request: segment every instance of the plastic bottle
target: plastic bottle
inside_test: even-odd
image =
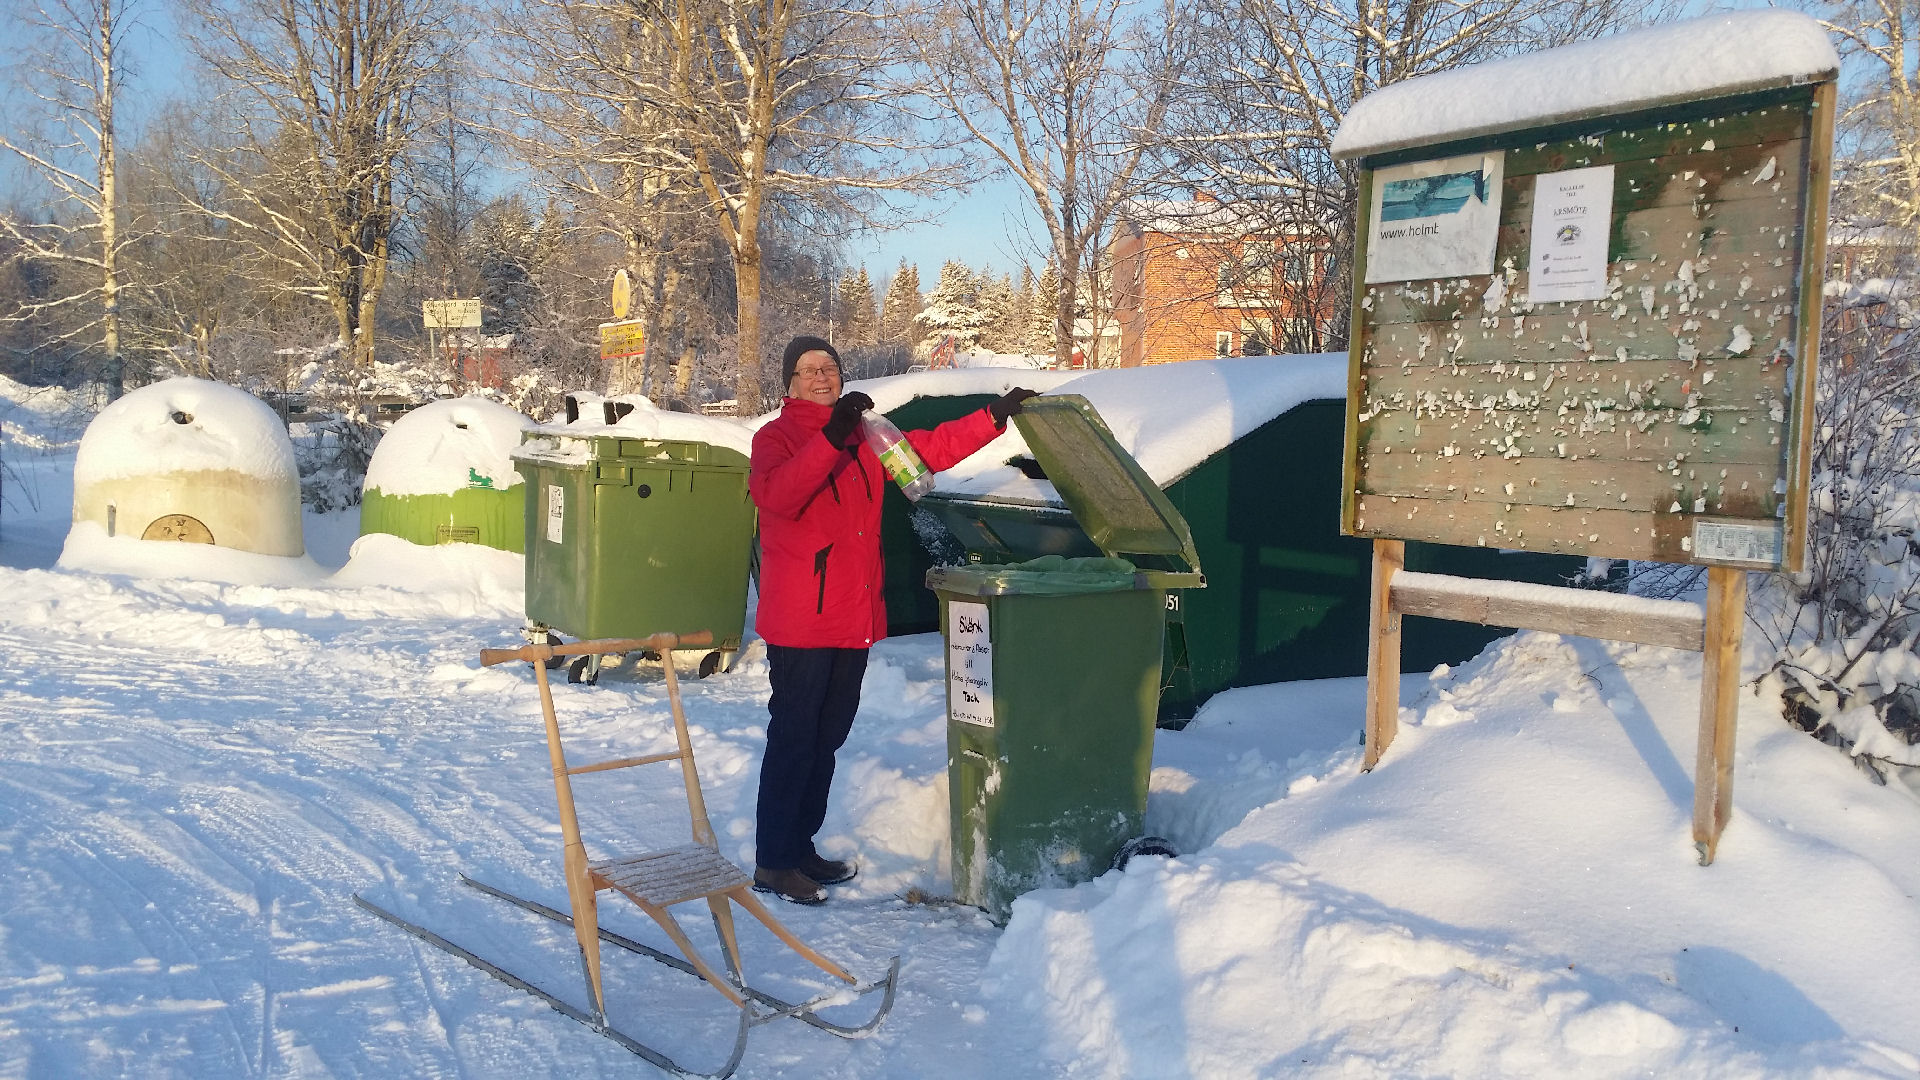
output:
[[[862,429],[865,442],[877,455],[888,474],[911,501],[915,501],[933,489],[935,483],[931,472],[897,426],[877,411],[869,411],[863,419]]]

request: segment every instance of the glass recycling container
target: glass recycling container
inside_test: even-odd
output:
[[[926,584],[938,595],[946,651],[952,871],[956,897],[1004,921],[1015,897],[1037,887],[1072,885],[1106,871],[1144,823],[1169,592],[1205,585],[1186,522],[1138,464],[1120,447],[1091,405],[1078,395],[1032,398],[1014,418],[1036,459],[1100,555],[1072,558],[1056,554],[1017,564],[980,564],[929,569]]]
[[[716,647],[701,667],[704,675],[728,663],[741,644],[756,514],[748,492],[748,457],[735,450],[698,441],[634,437],[614,431],[576,434],[550,428],[530,431],[512,457],[526,489],[526,612],[530,629],[556,631],[575,640],[711,630]]]

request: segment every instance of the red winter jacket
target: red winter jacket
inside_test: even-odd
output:
[[[832,407],[801,399],[785,398],[781,414],[756,432],[751,455],[750,494],[758,508],[761,555],[756,632],[769,643],[789,647],[867,648],[887,635],[880,528],[883,493],[890,481],[875,454],[856,433],[853,448],[834,448],[821,433]],[[950,468],[999,434],[990,414],[984,409],[930,430],[907,432],[907,437],[928,467],[936,472]]]

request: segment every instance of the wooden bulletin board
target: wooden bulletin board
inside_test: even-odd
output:
[[[1684,563],[1798,570],[1804,557],[1813,376],[1816,365],[1833,113],[1833,83],[1820,83],[1364,157],[1356,261],[1343,530],[1350,535]],[[1422,160],[1500,154],[1498,222],[1491,274],[1366,284],[1374,186],[1381,172]],[[1614,166],[1605,299],[1528,303],[1534,204],[1539,177],[1602,164]]]

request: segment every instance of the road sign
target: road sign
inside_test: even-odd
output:
[[[639,355],[645,352],[645,329],[643,320],[631,320],[619,322],[600,324],[601,358],[607,360]]]
[[[469,299],[423,300],[424,326],[429,329],[476,328],[482,326],[481,300]]]
[[[632,292],[631,281],[627,272],[624,268],[616,271],[612,287],[611,300],[613,315],[616,320],[625,320],[630,309]]]

